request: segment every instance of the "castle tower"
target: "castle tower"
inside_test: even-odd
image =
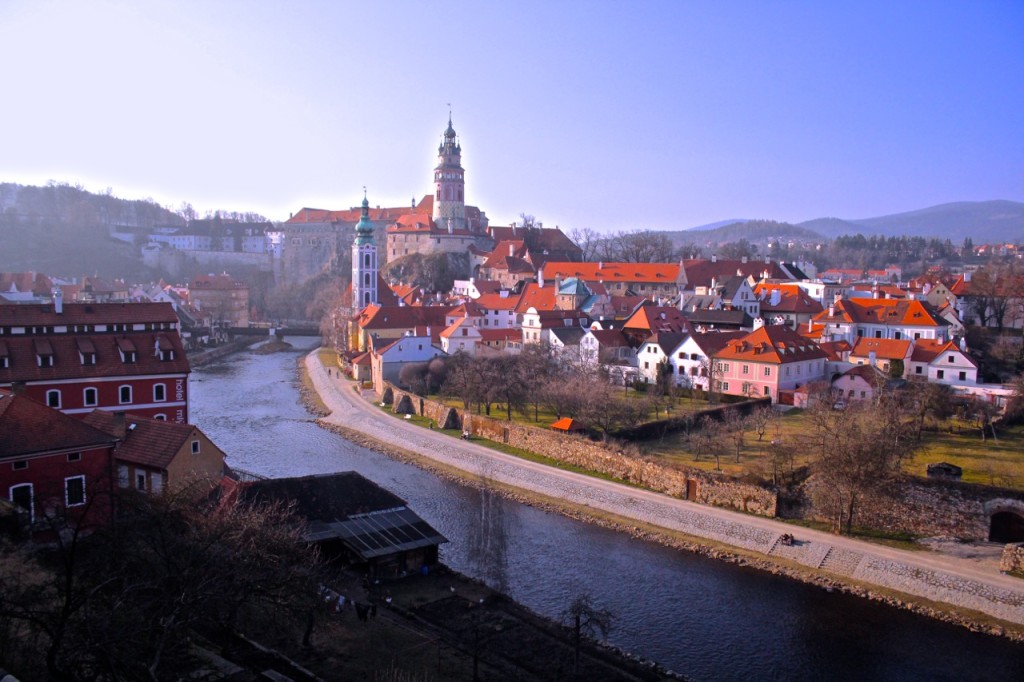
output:
[[[362,204],[362,213],[355,229],[355,238],[352,248],[352,305],[354,309],[359,310],[372,303],[378,303],[378,258],[376,242],[374,236],[374,227],[369,217],[369,203],[364,190],[364,198]]]
[[[438,164],[434,170],[435,193],[433,207],[433,219],[440,227],[464,231],[467,227],[465,212],[464,183],[464,171],[461,165],[461,149],[449,115],[448,127],[443,134],[444,138],[438,150]]]

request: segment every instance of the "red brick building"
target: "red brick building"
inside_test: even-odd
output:
[[[130,412],[138,415],[180,423],[188,422],[188,376],[190,369],[179,336],[177,317],[170,303],[63,304],[59,296],[52,304],[0,305],[0,389],[23,384],[25,395],[66,414],[83,415],[95,409]]]
[[[53,531],[67,523],[94,526],[109,520],[113,454],[117,438],[21,395],[0,390],[0,498],[8,500],[27,513],[26,521],[38,530]]]

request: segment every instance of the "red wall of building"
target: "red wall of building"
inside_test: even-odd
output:
[[[186,424],[188,420],[188,388],[187,375],[175,375],[156,379],[147,377],[124,379],[88,378],[74,381],[47,383],[30,383],[25,388],[25,395],[46,405],[49,390],[60,390],[60,411],[73,416],[79,416],[95,409],[113,409],[149,417],[164,415],[168,421]],[[86,388],[97,388],[97,404],[89,406],[84,401]],[[120,386],[132,386],[131,403],[120,403]],[[158,384],[165,384],[165,398],[162,402],[154,400],[154,387]]]
[[[111,474],[112,470],[113,446],[80,451],[80,461],[68,461],[68,453],[52,454],[17,460],[6,459],[0,463],[0,493],[6,499],[11,499],[11,487],[28,483],[33,484],[33,503],[35,519],[38,523],[43,518],[47,508],[55,504],[60,508],[64,508],[64,483],[66,478],[85,475],[86,504],[67,508],[68,516],[73,520],[84,520],[86,525],[98,525],[110,520],[112,481]],[[14,469],[16,460],[28,463],[24,469]]]

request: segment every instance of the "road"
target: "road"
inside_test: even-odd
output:
[[[796,562],[812,569],[825,568],[831,573],[950,605],[974,609],[1016,624],[1024,624],[1024,580],[1000,573],[996,565],[946,553],[901,550],[806,528],[796,528],[781,521],[699,504],[531,462],[390,417],[354,389],[354,384],[346,379],[328,375],[315,350],[306,357],[307,370],[321,399],[331,412],[323,421],[356,430],[385,443],[392,443],[447,466],[531,492],[697,537]],[[784,546],[780,540],[786,532],[798,536],[796,546]]]

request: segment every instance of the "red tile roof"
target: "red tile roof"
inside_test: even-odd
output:
[[[125,415],[123,440],[115,449],[115,459],[154,468],[166,469],[177,455],[199,430],[193,425],[163,421],[129,414]],[[113,412],[95,410],[84,417],[83,422],[97,429],[113,436],[118,436],[117,416]]]
[[[830,316],[827,308],[814,318],[815,322],[823,323],[830,322],[850,322],[860,324],[887,324],[907,326],[920,326],[945,327],[949,324],[933,313],[934,309],[929,304],[914,300],[872,299],[842,299],[835,305],[834,315]]]
[[[113,324],[178,323],[178,319],[171,304],[166,302],[147,303],[63,303],[63,313],[55,313],[53,304],[0,304],[0,327],[15,326],[51,326]]]
[[[445,326],[445,316],[451,311],[452,307],[442,306],[382,306],[373,304],[363,309],[357,316],[357,322],[362,329],[369,331],[384,329],[412,329],[417,326],[431,326],[440,329]]]
[[[0,385],[20,380],[27,382],[109,376],[189,373],[190,366],[178,335],[173,333],[165,335],[152,332],[137,332],[125,334],[54,335],[43,338],[26,336],[8,336],[3,339],[9,359],[7,368],[0,368]],[[38,351],[37,340],[44,341],[52,352],[53,365],[40,367],[35,356]],[[95,365],[83,365],[79,350],[81,342],[91,345],[95,352]],[[157,337],[162,337],[161,348],[174,350],[174,359],[162,361],[156,352]],[[137,351],[133,362],[122,362],[120,350]]]
[[[583,262],[552,262],[545,263],[543,270],[545,281],[552,280],[556,277],[564,278],[575,277],[586,281],[659,283],[669,283],[676,282],[680,273],[680,263],[625,263],[611,262],[605,263]]]
[[[679,309],[669,306],[659,306],[652,304],[643,304],[623,324],[623,330],[639,330],[651,333],[686,333],[690,327],[687,319]]]
[[[877,359],[901,360],[907,358],[911,350],[912,344],[910,340],[858,338],[850,354],[853,357],[860,357],[867,358],[871,352],[874,352]]]
[[[714,357],[724,359],[745,360],[762,363],[782,364],[817,359],[825,359],[827,356],[816,343],[783,326],[764,326],[739,339],[731,341]]]
[[[0,390],[0,458],[17,458],[57,451],[95,448],[107,445],[113,446],[118,439],[27,397]]]
[[[553,283],[542,287],[539,284],[530,282],[526,284],[520,296],[519,300],[515,309],[517,313],[525,313],[531,306],[539,311],[546,311],[555,310],[556,306],[556,293]]]
[[[956,352],[969,361],[972,365],[977,366],[976,361],[968,354],[961,351],[957,344],[951,341],[943,342],[930,339],[920,339],[914,341],[914,348],[911,357],[912,362],[932,363],[937,357],[948,351]]]

